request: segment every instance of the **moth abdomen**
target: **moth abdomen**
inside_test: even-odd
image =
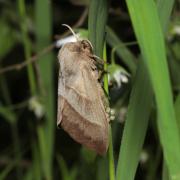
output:
[[[73,107],[65,100],[64,107],[62,113],[62,117],[61,125],[66,132],[76,141],[95,151],[99,154],[101,154],[101,155],[106,153],[108,146],[108,129],[107,127],[103,127],[95,123],[89,122],[82,117],[79,113],[75,111]]]

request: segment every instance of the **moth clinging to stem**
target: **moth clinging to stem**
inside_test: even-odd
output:
[[[98,80],[99,76],[98,70],[96,66],[97,64],[95,56],[93,55],[91,43],[87,40],[79,40],[72,30],[69,26],[65,25],[70,29],[76,38],[78,42],[73,42],[67,43],[61,48],[58,54],[58,58],[60,66],[59,72],[58,93],[58,104],[57,125],[62,127],[74,140],[87,147],[95,151],[99,154],[105,154],[108,148],[109,140],[108,142],[109,132],[109,117],[106,112],[105,101],[106,98],[103,90]]]

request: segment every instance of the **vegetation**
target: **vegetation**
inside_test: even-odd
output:
[[[0,7],[0,130],[0,179],[15,180],[39,180],[43,179],[50,180],[58,179],[67,180],[109,180],[131,180],[136,179],[141,180],[180,180],[180,50],[180,20],[180,4],[178,0],[137,0],[115,1],[101,0],[63,0],[59,1],[39,0],[32,1],[18,0],[14,1],[8,0],[0,0]],[[57,54],[60,47],[56,44],[72,34],[60,24],[68,24],[81,36],[90,40],[93,46],[95,55],[108,62],[104,65],[105,74],[104,79],[104,88],[109,99],[110,105],[115,111],[115,120],[111,122],[109,150],[105,156],[100,156],[73,141],[63,130],[56,127],[58,68]]]

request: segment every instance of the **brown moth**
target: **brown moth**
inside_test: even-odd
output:
[[[58,94],[58,104],[57,125],[62,127],[74,140],[87,147],[95,151],[99,154],[104,154],[107,152],[109,141],[108,143],[109,129],[109,118],[105,110],[104,100],[105,96],[102,88],[98,80],[98,71],[96,65],[95,57],[92,52],[92,46],[88,40],[78,40],[77,42],[73,42],[67,43],[60,49],[58,56],[60,67],[59,71]]]

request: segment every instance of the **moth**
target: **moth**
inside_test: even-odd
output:
[[[103,90],[98,80],[99,76],[96,60],[95,56],[93,55],[91,43],[87,40],[77,40],[77,42],[73,42],[67,43],[59,50],[58,57],[59,62],[60,66],[59,70],[58,89],[58,106],[57,121],[57,125],[62,127],[74,140],[90,149],[95,151],[99,154],[103,155],[107,152],[109,141],[108,142],[109,132],[109,117],[106,112],[105,101],[106,98]]]

